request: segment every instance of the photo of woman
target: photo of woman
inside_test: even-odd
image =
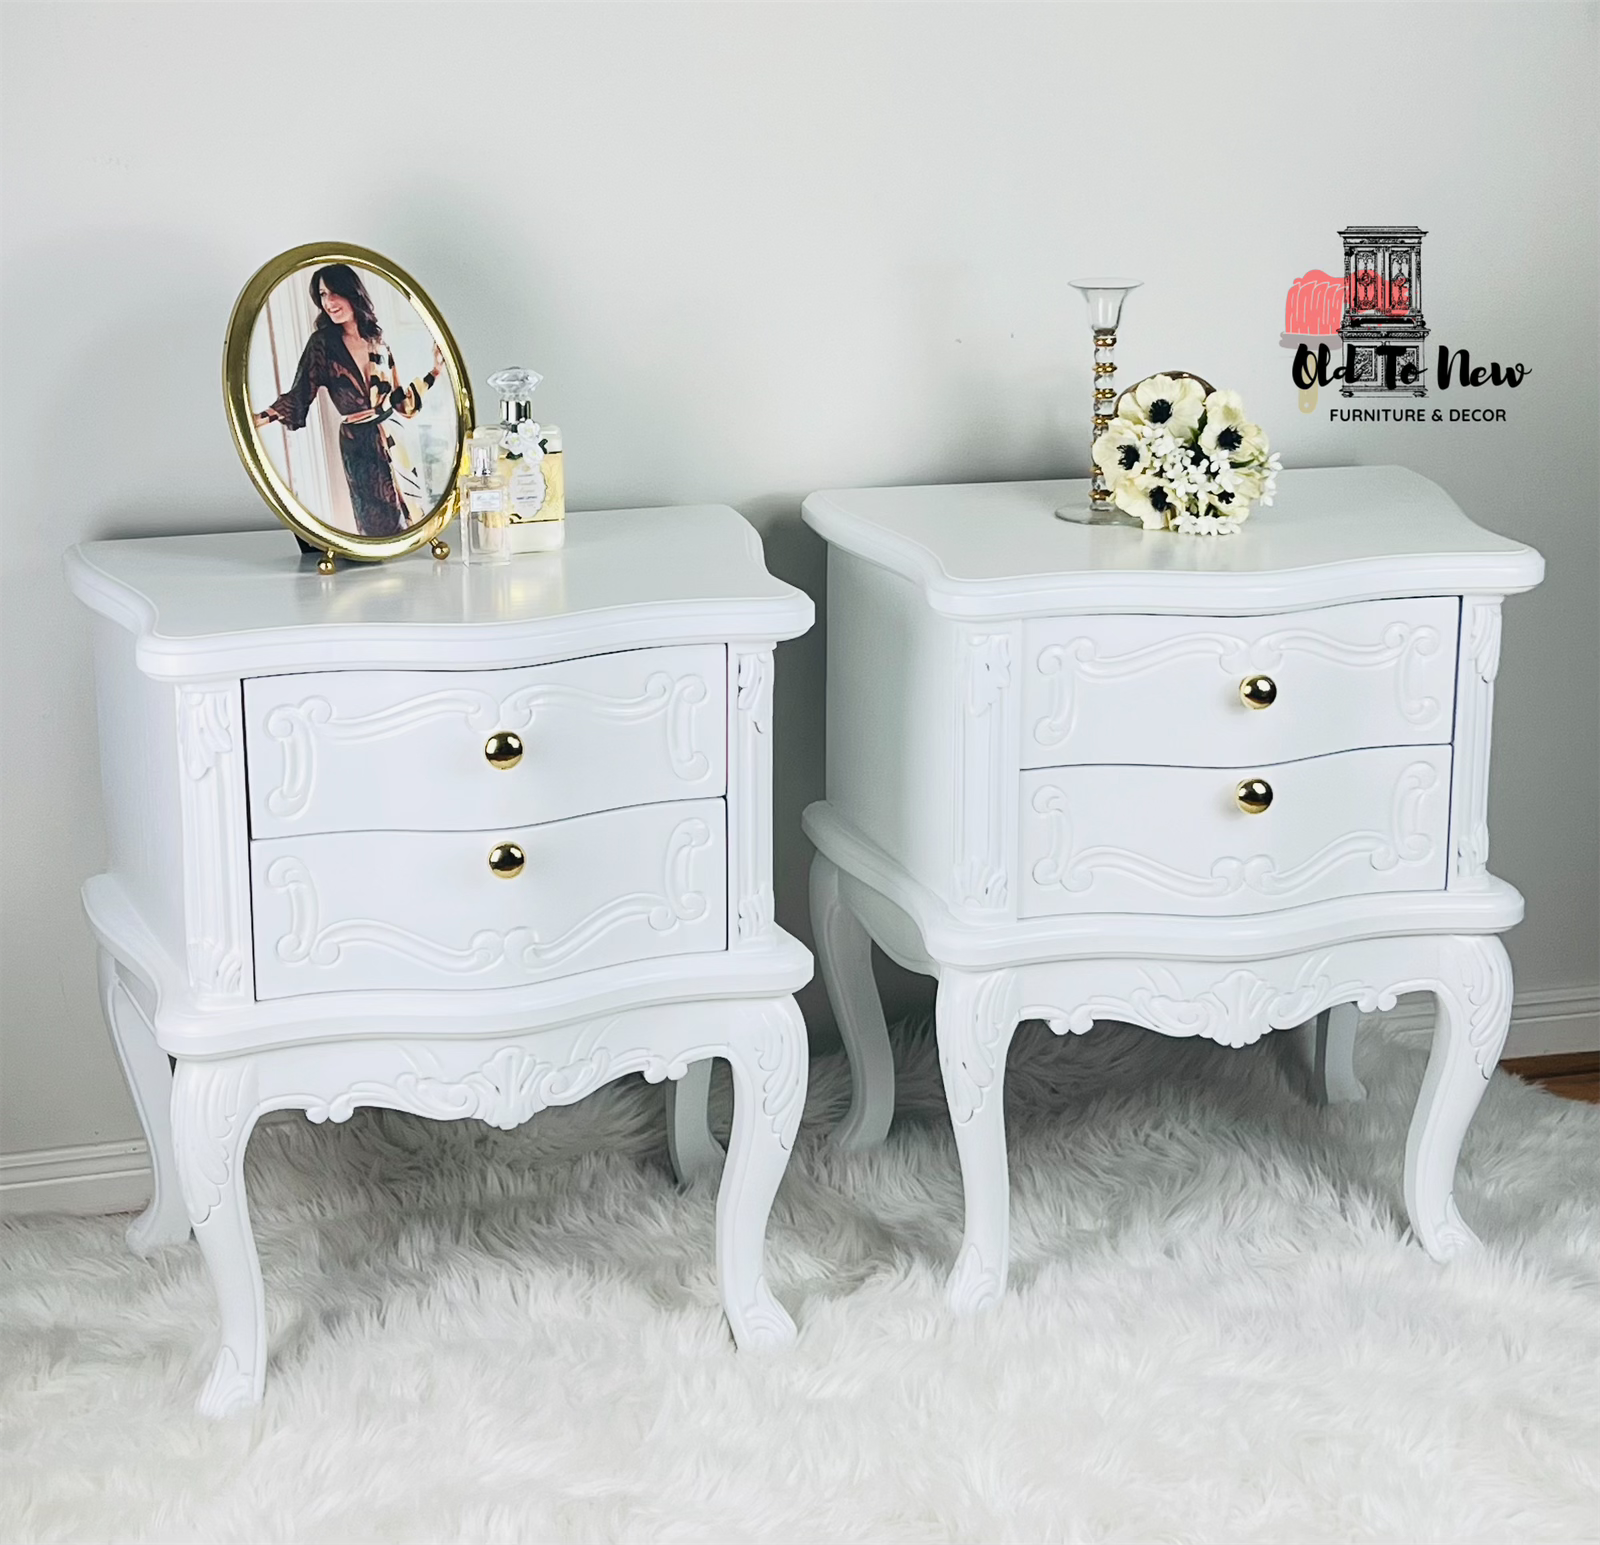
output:
[[[378,305],[361,274],[349,263],[337,262],[315,268],[304,291],[299,287],[304,270],[281,283],[261,311],[252,348],[252,398],[274,397],[252,416],[259,430],[278,424],[283,436],[265,436],[271,458],[295,495],[325,522],[363,537],[392,537],[429,515],[443,483],[438,445],[454,439],[454,409],[449,390],[429,394],[444,373],[444,356],[406,300],[375,275],[368,276],[379,295]],[[403,380],[387,333],[401,333],[407,351],[419,365],[430,349],[431,367],[408,382]],[[282,385],[282,364],[297,344],[301,349],[291,382]],[[449,419],[448,430],[432,422],[442,414]],[[402,421],[419,421],[404,433],[399,433]]]

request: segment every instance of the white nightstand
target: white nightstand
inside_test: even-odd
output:
[[[791,993],[810,978],[809,953],[774,924],[771,867],[772,644],[810,627],[812,602],[766,572],[757,533],[731,508],[701,507],[572,515],[565,552],[473,569],[423,556],[322,578],[283,531],[91,543],[67,555],[71,588],[93,611],[110,871],[85,884],[86,911],[101,946],[103,1004],[150,1143],[156,1195],[129,1238],[141,1252],[197,1234],[219,1294],[222,1344],[199,1406],[215,1416],[261,1399],[266,1357],[262,1284],[241,1181],[244,1147],[259,1116],[286,1107],[338,1121],[365,1104],[511,1127],[627,1073],[692,1082],[670,1125],[679,1173],[720,1160],[703,1115],[710,1058],[730,1061],[737,1108],[717,1208],[717,1261],[725,1311],[739,1344],[786,1342],[795,1330],[763,1279],[764,1226],[804,1102],[808,1042]]]
[[[805,519],[829,542],[827,799],[806,810],[818,955],[856,1076],[856,1098],[840,1137],[856,1146],[882,1139],[893,1105],[893,1072],[869,963],[868,936],[905,967],[938,977],[937,1037],[966,1190],[966,1234],[949,1290],[957,1308],[979,1308],[1004,1291],[1008,1249],[1007,1171],[1001,1093],[1008,1043],[1022,1018],[1081,1034],[1102,1018],[1240,1047],[1277,1028],[1299,1027],[1318,1052],[1325,1093],[1359,1093],[1347,1063],[1356,1010],[1377,1010],[1415,989],[1437,996],[1438,1031],[1407,1147],[1404,1196],[1417,1238],[1438,1259],[1474,1241],[1451,1200],[1456,1155],[1506,1034],[1511,998],[1510,964],[1496,935],[1521,919],[1521,895],[1487,873],[1486,791],[1502,597],[1540,582],[1540,555],[1475,527],[1436,485],[1397,467],[1287,472],[1277,501],[1234,537],[1208,539],[1061,523],[1051,513],[1085,486],[1059,482],[821,492],[805,501]]]

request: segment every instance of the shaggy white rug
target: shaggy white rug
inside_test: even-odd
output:
[[[1016,1267],[1002,1308],[969,1322],[949,1317],[940,1294],[960,1233],[959,1175],[927,1036],[903,1045],[902,1112],[885,1151],[845,1158],[823,1140],[847,1093],[840,1058],[815,1063],[809,1114],[769,1232],[772,1280],[802,1328],[798,1348],[777,1356],[736,1355],[716,1307],[710,1190],[675,1191],[665,1166],[661,1090],[634,1081],[537,1118],[519,1133],[363,1111],[345,1126],[267,1125],[251,1144],[249,1180],[272,1320],[267,1395],[260,1412],[214,1425],[190,1409],[211,1358],[215,1308],[193,1244],[139,1262],[122,1245],[124,1219],[31,1221],[10,1227],[5,1263],[4,1466],[0,1537],[26,1541],[1065,1541],[1138,1542],[1573,1541],[1597,1539],[1600,1114],[1496,1075],[1468,1140],[1457,1196],[1488,1249],[1442,1268],[1403,1238],[1399,1164],[1425,1050],[1364,1031],[1357,1066],[1373,1093],[1365,1105],[1323,1110],[1304,1104],[1272,1043],[1237,1052],[1107,1026],[1064,1044],[1027,1025],[1014,1045],[1009,1078]]]

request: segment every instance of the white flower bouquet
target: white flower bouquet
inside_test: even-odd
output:
[[[1195,535],[1224,535],[1239,530],[1255,502],[1271,506],[1281,464],[1260,427],[1247,419],[1238,393],[1215,390],[1195,376],[1180,374],[1151,376],[1123,394],[1110,426],[1094,443],[1092,455],[1105,476],[1114,504],[1152,530],[1168,529]]]

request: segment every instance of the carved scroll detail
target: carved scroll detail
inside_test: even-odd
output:
[[[1021,1016],[1019,976],[1013,971],[999,971],[978,976],[949,976],[940,983],[938,1015],[941,1065],[952,1119],[960,1126],[971,1121],[1003,1078],[1007,1048]]]
[[[775,907],[771,873],[772,819],[772,725],[773,656],[770,650],[735,652],[729,789],[731,808],[734,941],[739,945],[770,941],[775,927]]]
[[[209,685],[187,685],[178,689],[179,760],[184,774],[179,790],[183,841],[183,882],[189,982],[198,994],[239,999],[250,993],[248,891],[243,754],[233,731],[239,703],[239,683],[230,681]]]
[[[205,1224],[237,1177],[233,1173],[239,1161],[238,1147],[246,1139],[257,1114],[257,1077],[254,1062],[244,1060],[215,1063],[184,1063],[183,1076],[174,1086],[172,1121],[174,1152],[179,1155],[178,1176],[189,1218],[197,1228]]]
[[[1033,724],[1033,737],[1040,746],[1055,747],[1068,740],[1075,725],[1078,683],[1116,681],[1160,669],[1175,662],[1209,657],[1229,675],[1280,669],[1286,656],[1296,653],[1314,656],[1357,670],[1389,670],[1397,708],[1406,723],[1421,727],[1438,718],[1444,706],[1439,698],[1420,689],[1414,681],[1417,664],[1437,654],[1443,642],[1437,628],[1395,621],[1387,626],[1376,643],[1359,645],[1307,627],[1284,628],[1252,641],[1237,634],[1214,631],[1189,633],[1118,654],[1100,655],[1097,640],[1087,636],[1045,646],[1036,660],[1037,673],[1052,680],[1051,710]]]
[[[1177,1037],[1195,1036],[1235,1048],[1249,1045],[1272,1030],[1302,1024],[1331,1003],[1372,999],[1364,982],[1335,977],[1330,956],[1318,955],[1301,960],[1291,981],[1275,980],[1256,968],[1235,967],[1219,975],[1212,985],[1196,990],[1169,968],[1150,967],[1133,987],[1117,993],[1099,993],[1065,1009],[1046,1004],[1029,1004],[1022,1010],[1027,1016],[1044,1019],[1057,1034],[1085,1034],[1098,1019],[1138,1024]]]
[[[1010,634],[968,632],[962,641],[962,690],[956,729],[957,742],[954,785],[956,862],[954,872],[955,896],[967,908],[982,912],[1004,911],[1010,904],[1009,866],[1005,840],[1008,770],[1007,709],[1012,686],[1012,639]]]
[[[267,796],[267,807],[274,816],[293,820],[305,811],[314,792],[318,744],[359,743],[399,736],[436,719],[458,718],[466,728],[482,734],[497,728],[525,730],[535,725],[541,715],[559,707],[575,708],[594,718],[627,725],[662,719],[669,761],[675,775],[686,782],[699,781],[711,770],[709,756],[695,745],[695,709],[709,699],[706,679],[691,672],[676,677],[659,670],[648,677],[642,694],[617,696],[554,683],[522,687],[499,698],[478,688],[459,687],[423,694],[382,710],[341,718],[320,694],[276,706],[266,715],[265,728],[282,750],[282,772],[277,785]]]
[[[1426,799],[1438,785],[1438,774],[1428,762],[1418,761],[1403,767],[1391,794],[1388,831],[1344,832],[1298,864],[1281,870],[1270,855],[1219,857],[1206,873],[1192,873],[1145,854],[1107,843],[1075,850],[1070,800],[1063,787],[1045,783],[1034,793],[1033,808],[1050,822],[1050,844],[1045,856],[1036,861],[1030,873],[1037,884],[1078,894],[1090,890],[1100,873],[1119,874],[1186,899],[1221,899],[1246,891],[1274,898],[1287,897],[1318,882],[1341,865],[1364,857],[1374,871],[1385,872],[1403,864],[1424,864],[1434,856],[1434,845],[1420,821]]]
[[[1463,603],[1461,656],[1457,678],[1457,723],[1453,780],[1452,827],[1455,833],[1451,886],[1481,886],[1486,880],[1489,852],[1489,832],[1487,820],[1488,772],[1491,744],[1494,684],[1498,671],[1501,636],[1501,610],[1499,597],[1467,597]]]
[[[273,860],[265,875],[268,886],[286,895],[290,913],[289,928],[276,942],[276,953],[287,965],[338,966],[346,949],[361,946],[380,948],[438,970],[467,975],[484,972],[509,959],[528,972],[543,971],[582,953],[615,928],[640,919],[659,934],[704,917],[709,904],[704,891],[693,888],[695,856],[711,846],[711,834],[704,820],[692,816],[678,823],[669,835],[662,863],[662,890],[633,892],[610,899],[552,939],[540,939],[526,926],[502,932],[487,928],[473,933],[465,947],[454,947],[381,919],[349,918],[323,924],[316,883],[304,861],[290,853]]]

